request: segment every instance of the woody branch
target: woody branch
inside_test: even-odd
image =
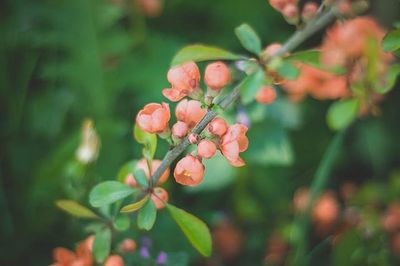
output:
[[[312,35],[320,30],[336,19],[337,15],[337,11],[335,7],[332,7],[323,13],[318,17],[307,24],[304,28],[297,31],[290,37],[278,52],[272,57],[268,61],[292,51]],[[182,142],[171,150],[167,152],[161,164],[152,176],[152,184],[157,184],[158,181],[163,172],[167,169],[180,154],[183,153],[190,144],[188,137],[186,137]],[[200,134],[207,126],[219,113],[209,109],[201,121],[196,125],[192,131],[195,134]],[[239,93],[240,87],[236,86],[227,96],[217,103],[223,111],[239,98]],[[262,62],[265,64],[269,62]]]

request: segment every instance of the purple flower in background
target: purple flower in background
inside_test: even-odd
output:
[[[151,257],[150,256],[149,250],[148,248],[143,246],[143,247],[140,248],[140,253],[141,257],[146,258],[146,259]]]
[[[250,123],[251,125],[250,119],[245,109],[241,108],[240,108],[237,114],[236,119],[237,122],[242,124],[249,128],[250,128]]]
[[[165,265],[167,262],[168,257],[166,252],[162,251],[161,251],[158,256],[156,260],[156,263],[159,265]]]

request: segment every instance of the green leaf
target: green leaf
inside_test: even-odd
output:
[[[259,55],[260,54],[262,49],[261,45],[261,41],[259,37],[252,27],[247,24],[243,24],[241,25],[235,29],[235,33],[244,48],[249,51],[257,55]]]
[[[234,54],[230,52],[217,47],[203,45],[201,44],[196,44],[194,45],[190,45],[183,48],[175,55],[171,63],[171,66],[176,66],[189,61],[196,61],[194,62],[213,60],[233,60],[244,59],[244,57]]]
[[[141,187],[146,188],[149,186],[149,182],[148,178],[143,170],[144,169],[136,169],[134,172],[134,177],[136,181]]]
[[[298,62],[309,65],[322,70],[328,72],[339,75],[346,74],[346,70],[343,66],[328,67],[322,64],[321,63],[320,59],[321,51],[309,50],[307,51],[302,51],[294,53],[286,57],[285,60],[288,60],[292,62]]]
[[[331,105],[328,111],[327,118],[328,125],[333,129],[338,130],[342,129],[348,126],[356,117],[358,113],[359,107],[359,101],[356,99],[349,99],[347,100],[337,101]]]
[[[166,206],[170,214],[176,222],[183,232],[195,249],[199,251],[203,256],[209,257],[212,252],[212,241],[210,232],[206,224],[202,221],[193,215],[170,204],[167,204]]]
[[[383,49],[387,52],[393,52],[400,49],[400,29],[397,29],[390,32],[384,37],[382,45]]]
[[[379,86],[374,88],[375,91],[379,93],[384,94],[390,91],[395,85],[398,77],[399,77],[400,73],[400,66],[399,64],[395,64],[391,66],[390,67],[386,75],[386,78],[384,79],[385,85],[383,86]]]
[[[126,178],[129,174],[133,174],[137,163],[137,160],[131,160],[123,165],[120,169],[117,176],[117,180],[121,182],[124,182]]]
[[[112,236],[111,231],[107,226],[107,228],[103,228],[96,233],[93,245],[93,254],[97,262],[100,263],[104,261],[108,256],[110,254],[111,244],[111,240]]]
[[[156,134],[152,134],[144,131],[138,126],[135,123],[134,128],[134,137],[137,142],[144,145],[143,154],[146,159],[150,161],[152,161],[153,158],[155,154],[157,146],[157,138]]]
[[[290,80],[296,80],[300,74],[300,71],[294,64],[287,60],[282,60],[279,65],[277,69],[277,72],[284,78]]]
[[[152,200],[147,200],[146,204],[143,207],[139,212],[138,215],[137,222],[139,229],[147,230],[147,231],[151,229],[155,223],[157,214],[157,210]]]
[[[320,68],[321,67],[320,60],[320,51],[310,50],[306,51],[303,51],[294,53],[285,58],[287,60],[300,62],[306,64]]]
[[[149,196],[147,195],[140,200],[139,201],[132,204],[127,205],[123,207],[120,211],[124,213],[126,213],[133,212],[142,208],[147,202],[149,198]]]
[[[115,229],[122,232],[128,230],[130,225],[130,218],[128,216],[124,215],[118,215],[113,222],[113,225]]]
[[[89,203],[94,207],[100,207],[104,205],[110,204],[126,197],[134,193],[135,189],[131,188],[120,182],[116,181],[105,181],[95,186],[91,191],[89,195]]]
[[[258,70],[254,73],[248,76],[243,80],[239,86],[240,87],[241,99],[244,104],[247,104],[254,100],[256,95],[265,82],[265,77],[264,72],[262,69],[258,68]]]
[[[55,203],[57,207],[58,207],[71,215],[82,218],[99,218],[94,212],[87,208],[74,201],[70,200],[59,200]]]

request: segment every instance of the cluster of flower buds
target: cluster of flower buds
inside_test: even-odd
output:
[[[300,12],[299,1],[297,0],[269,0],[270,5],[284,16],[285,20],[290,24],[294,25],[298,25],[300,21],[300,17],[303,22],[306,22],[314,18],[317,13],[318,9],[318,4],[312,1],[305,3],[301,11]]]
[[[336,25],[329,30],[320,48],[321,56],[321,64],[328,69],[332,69],[340,67],[347,71],[345,74],[336,74],[307,65],[299,64],[300,74],[297,80],[284,82],[281,87],[289,94],[289,97],[296,100],[302,99],[308,93],[318,99],[336,99],[351,96],[351,89],[352,85],[372,83],[368,80],[367,69],[369,64],[375,64],[374,68],[376,78],[373,82],[377,84],[368,84],[372,87],[381,86],[384,84],[387,71],[390,64],[393,60],[393,56],[389,53],[385,53],[379,45],[384,37],[385,32],[372,18],[366,17],[359,17]],[[376,47],[373,53],[377,56],[375,62],[369,60],[371,53],[371,46]],[[373,94],[369,94],[368,97],[373,97],[365,102],[372,103],[377,102]]]
[[[211,159],[219,149],[231,165],[237,167],[245,165],[239,154],[248,148],[248,140],[246,136],[247,128],[244,124],[237,123],[230,126],[225,120],[219,117],[211,121],[204,133],[199,135],[192,131],[207,113],[207,107],[211,106],[215,97],[230,83],[231,77],[229,69],[224,62],[215,62],[208,64],[205,70],[204,79],[207,89],[205,94],[200,87],[200,71],[195,62],[188,62],[168,70],[167,78],[172,87],[163,90],[163,95],[173,102],[179,101],[175,109],[176,121],[170,129],[169,124],[171,117],[170,109],[168,103],[150,103],[140,110],[136,118],[137,125],[144,131],[150,133],[157,133],[160,137],[168,139],[172,144],[179,145],[186,137],[191,144],[197,145],[196,151],[183,157],[177,164],[174,170],[175,181],[183,185],[195,186],[199,184],[203,179],[205,169],[201,159]],[[265,87],[259,91],[259,101],[265,104],[272,102],[276,97],[274,89]],[[144,160],[138,164],[150,178],[150,172]],[[160,161],[154,160],[152,166],[152,175],[159,165]],[[131,185],[136,185],[133,176],[128,176],[126,182]],[[168,173],[164,173],[159,180],[158,185],[166,180]],[[160,190],[160,197],[168,198],[166,192]],[[153,200],[157,206],[157,201]]]

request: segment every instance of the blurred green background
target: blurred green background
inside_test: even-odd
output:
[[[88,188],[97,181],[115,178],[121,165],[133,158],[139,158],[141,147],[132,140],[131,130],[136,112],[146,103],[165,101],[160,91],[169,85],[166,76],[171,58],[183,46],[192,43],[212,44],[245,54],[232,30],[245,21],[257,30],[265,45],[271,42],[283,42],[294,30],[268,4],[266,0],[205,0],[199,1],[165,0],[161,13],[155,17],[149,17],[136,7],[133,0],[118,1],[84,0],[58,0],[54,1],[2,0],[0,6],[0,265],[49,265],[52,261],[52,248],[59,246],[69,247],[87,235],[81,228],[82,222],[69,217],[55,207],[54,201],[72,195],[65,187],[68,177],[76,174],[74,159],[79,142],[82,122],[86,118],[92,118],[101,140],[101,148],[98,161],[84,172]],[[249,132],[250,147],[245,156],[247,167],[235,170],[217,159],[208,162],[206,183],[193,191],[169,182],[171,201],[199,216],[212,226],[226,218],[243,233],[244,239],[239,254],[234,261],[223,262],[227,265],[261,265],[266,254],[267,238],[292,222],[291,203],[295,189],[302,185],[309,185],[323,153],[333,135],[324,122],[328,103],[310,100],[294,105],[283,98],[276,105],[270,106],[267,113],[256,106],[250,107],[248,111],[255,121]],[[400,168],[400,121],[399,117],[400,91],[396,87],[382,104],[382,116],[361,119],[349,131],[329,185],[330,189],[336,189],[347,179],[359,184],[386,185]],[[173,223],[162,214],[154,230],[149,234],[154,240],[155,249],[188,254],[191,262],[200,260]],[[370,13],[385,27],[390,27],[400,14],[400,2],[396,0],[373,1]],[[319,44],[321,36],[316,36],[303,46],[312,47]],[[159,148],[156,157],[161,159],[166,150],[166,146]],[[399,199],[400,193],[389,199],[377,192],[385,201]],[[388,250],[385,246],[379,245],[379,250]],[[141,231],[132,238],[140,239]],[[87,202],[87,197],[80,197],[82,202]],[[208,265],[219,265],[220,261]]]

